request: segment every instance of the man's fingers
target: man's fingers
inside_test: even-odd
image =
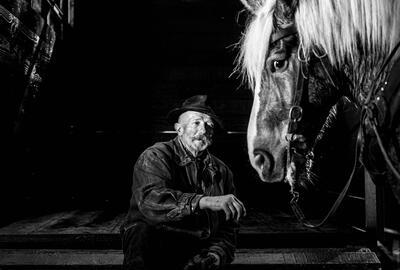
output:
[[[246,216],[247,212],[245,207],[243,203],[238,199],[235,197],[235,201],[241,206],[243,212],[243,216]]]
[[[232,204],[234,203],[229,203],[228,206],[232,214],[232,219],[236,219],[234,218],[237,217],[238,214],[236,209],[234,205]]]
[[[247,214],[243,203],[232,194],[220,196],[203,197],[207,199],[201,199],[199,203],[201,209],[208,208],[214,211],[218,211],[223,210],[226,216],[226,220],[233,219],[239,220],[243,216]]]
[[[229,208],[230,207],[225,207],[227,206],[223,207],[224,213],[225,211],[226,219],[227,220],[229,220],[231,216],[231,212]]]
[[[234,203],[233,201],[233,206],[235,207],[237,215],[236,213],[236,219],[238,222],[241,217],[243,212],[241,205],[239,204],[235,201]]]
[[[186,265],[184,268],[184,270],[189,270],[193,269],[194,265],[193,261],[191,259]]]
[[[214,257],[208,256],[202,260],[202,269],[210,269],[210,266],[214,263],[215,259]]]

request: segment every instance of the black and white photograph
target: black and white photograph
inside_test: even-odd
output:
[[[141,1],[27,0],[0,0],[0,102],[4,110],[0,191],[0,270],[10,269],[239,270],[320,270],[400,270],[400,0],[153,0]]]

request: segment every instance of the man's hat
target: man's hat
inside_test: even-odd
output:
[[[206,104],[207,99],[207,95],[195,95],[185,100],[180,107],[172,109],[167,115],[167,119],[171,122],[176,123],[178,119],[179,116],[183,113],[187,111],[194,111],[202,113],[209,115],[212,119],[214,123],[216,123],[220,130],[224,130],[224,128],[221,119],[218,117],[210,106]]]

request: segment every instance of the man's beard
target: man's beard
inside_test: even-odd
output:
[[[197,135],[192,137],[191,141],[194,147],[195,145],[197,149],[199,150],[203,150],[205,149],[212,144],[212,139],[204,135]],[[199,143],[200,140],[200,145]],[[200,147],[197,147],[198,146]]]

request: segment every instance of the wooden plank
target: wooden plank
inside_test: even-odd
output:
[[[48,234],[86,234],[91,233],[98,234],[119,233],[119,226],[121,225],[126,214],[124,213],[119,213],[113,214],[98,210],[96,211],[79,211],[75,210],[73,211],[63,212],[19,221],[0,228],[0,235],[15,235]]]
[[[60,249],[64,248],[81,249],[92,249],[96,248],[101,249],[117,249],[122,247],[120,235],[115,233],[109,234],[97,234],[89,233],[87,234],[41,234],[23,235],[19,234],[11,235],[0,235],[0,248],[16,248],[20,249],[27,248],[55,248]]]
[[[278,233],[253,230],[249,232],[240,231],[238,237],[238,247],[243,248],[281,247],[342,247],[348,245],[366,245],[365,234],[361,233],[298,233],[284,232]],[[47,234],[25,235],[0,235],[0,248],[97,248],[116,249],[121,247],[121,242],[120,235],[115,233],[109,234],[91,234]]]
[[[317,265],[321,266],[336,265],[346,266],[353,265],[367,265],[379,267],[380,263],[376,254],[365,248],[355,249],[338,249],[327,248],[323,249],[245,249],[237,250],[233,265],[238,266],[261,265],[261,266],[272,265],[287,265],[298,266]],[[115,266],[121,265],[123,257],[121,250],[29,250],[0,250],[0,266],[11,266],[15,265],[26,266]]]
[[[123,256],[122,252],[118,250],[60,250],[56,249],[50,250],[46,249],[44,250],[40,249],[30,250],[23,249],[25,250],[0,250],[0,266],[19,265],[30,265],[47,266],[51,265],[68,266],[99,265],[106,266],[121,265]]]
[[[8,225],[0,228],[0,234],[19,234],[21,233],[26,234],[30,234],[40,232],[42,228],[50,226],[56,222],[63,219],[72,217],[79,211],[76,210],[72,211],[66,211],[32,218],[22,220]]]
[[[379,264],[379,260],[375,253],[366,248],[349,249],[331,248],[300,249],[299,249],[284,249],[258,249],[260,250],[249,249],[237,250],[236,257],[234,264],[244,264],[242,265],[251,264],[294,264],[302,265],[317,264],[321,265],[330,264]]]

